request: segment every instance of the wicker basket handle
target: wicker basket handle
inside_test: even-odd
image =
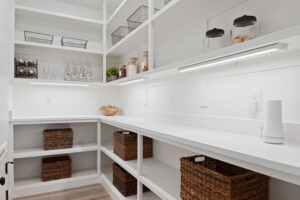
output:
[[[257,178],[256,180],[257,176],[254,174],[252,173],[247,176],[245,177],[244,178],[246,184],[251,184],[257,182]]]

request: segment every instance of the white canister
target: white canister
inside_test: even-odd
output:
[[[138,58],[134,57],[132,59],[131,57],[128,65],[126,69],[126,72],[127,76],[132,76],[136,74],[137,74],[137,68],[138,70],[137,63]]]
[[[263,133],[263,138],[264,142],[274,144],[282,144],[284,141],[284,135],[282,119],[282,103],[279,99],[275,101],[267,101],[266,106],[264,118]]]

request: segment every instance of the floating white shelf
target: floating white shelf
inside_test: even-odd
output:
[[[104,184],[108,187],[109,187],[109,190],[113,192],[114,195],[118,197],[119,200],[135,200],[137,199],[137,195],[133,195],[128,197],[124,197],[115,187],[113,184],[113,177],[112,166],[109,166],[102,169],[102,175],[101,177]],[[160,200],[154,193],[150,192],[146,192],[144,193],[143,194],[143,199],[146,200]]]
[[[118,13],[124,6],[129,1],[127,0],[123,0],[119,5],[117,8],[108,19],[106,23],[109,24],[114,18]]]
[[[14,159],[27,158],[34,157],[38,157],[54,155],[66,154],[77,153],[83,152],[96,151],[100,150],[100,147],[95,144],[76,144],[78,145],[74,145],[73,148],[66,149],[50,150],[43,150],[43,148],[34,148],[20,149],[16,149],[14,152]]]
[[[84,170],[72,172],[72,177],[70,178],[63,179],[45,182],[42,182],[41,178],[39,177],[31,178],[29,179],[15,180],[14,184],[15,184],[14,188],[13,197],[17,198],[21,196],[25,196],[35,194],[40,194],[42,193],[54,191],[66,189],[83,186],[85,185],[94,184],[98,183],[99,179],[99,175],[97,174],[97,170],[91,169],[93,170]]]
[[[133,76],[120,79],[110,82],[105,85],[110,86],[118,85],[120,82],[132,80],[141,77],[148,79],[154,79],[163,77],[172,76],[178,75],[178,68],[191,65],[196,65],[203,62],[209,61],[227,56],[244,52],[251,50],[269,45],[279,43],[288,45],[288,51],[300,49],[300,25],[297,26],[262,36],[249,41],[231,46],[226,47],[215,51],[209,52],[200,52],[198,56],[193,57],[177,62],[169,64],[162,66],[158,66],[150,71],[141,73]],[[132,35],[131,41],[135,39]],[[128,41],[121,41],[121,43],[125,43]],[[221,65],[214,67],[223,67]]]
[[[57,18],[56,20],[58,20],[62,19],[62,18],[71,20],[81,22],[89,23],[97,25],[103,25],[103,22],[99,20],[97,20],[86,18],[74,16],[56,12],[52,12],[34,8],[32,8],[24,6],[17,5],[16,7],[15,5],[16,14],[29,15],[27,14],[33,15],[37,17],[44,15]]]
[[[97,55],[101,55],[104,53],[101,51],[91,50],[87,49],[83,49],[70,47],[58,46],[46,44],[38,43],[29,42],[25,41],[17,40],[16,39],[15,44],[16,47],[21,46],[29,48],[29,47],[34,48],[45,48],[57,50],[68,51],[76,52],[80,53],[93,54]]]
[[[113,146],[111,145],[107,146],[102,146],[101,149],[103,153],[104,153],[111,159],[115,162],[117,163],[127,171],[135,177],[137,178],[138,174],[137,169],[137,160],[125,161],[123,160],[117,155],[113,152]]]
[[[86,87],[99,86],[103,86],[105,85],[101,82],[90,82],[72,81],[54,80],[32,79],[14,78],[13,77],[11,84],[14,86],[22,86],[31,85],[42,86],[40,85],[47,86],[51,86],[68,87],[68,86],[75,87]]]

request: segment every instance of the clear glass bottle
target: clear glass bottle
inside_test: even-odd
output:
[[[91,82],[92,80],[93,82],[93,75],[92,70],[90,66],[87,67],[86,77],[87,81]]]
[[[149,70],[149,60],[148,51],[144,51],[146,52],[143,52],[141,59],[141,61],[140,72],[144,72]]]
[[[255,16],[249,16],[245,15],[243,16],[238,18],[234,20],[232,29],[231,30],[231,42],[232,44],[236,44],[250,40],[255,38],[258,37],[259,33],[259,25]]]
[[[73,80],[72,79],[72,75],[71,68],[69,65],[65,67],[64,76],[64,80],[69,81]]]
[[[78,81],[78,68],[75,64],[72,68],[72,80],[74,81]]]
[[[79,80],[81,81],[85,81],[86,79],[86,72],[84,71],[86,71],[84,66],[82,65],[81,64],[79,71]]]

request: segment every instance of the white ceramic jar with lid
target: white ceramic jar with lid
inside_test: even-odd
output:
[[[207,50],[214,50],[223,48],[227,46],[227,40],[225,35],[225,31],[222,29],[215,28],[206,32],[206,36],[204,40],[204,49]]]
[[[232,29],[231,30],[231,42],[232,44],[236,44],[250,40],[255,38],[258,37],[259,33],[259,25],[255,16],[251,16],[245,15],[243,16],[238,18],[234,20]]]
[[[131,59],[130,57],[129,63],[126,69],[126,75],[128,76],[132,76],[136,74],[137,74],[137,68],[138,70],[137,62],[138,58],[134,57],[132,57]]]

